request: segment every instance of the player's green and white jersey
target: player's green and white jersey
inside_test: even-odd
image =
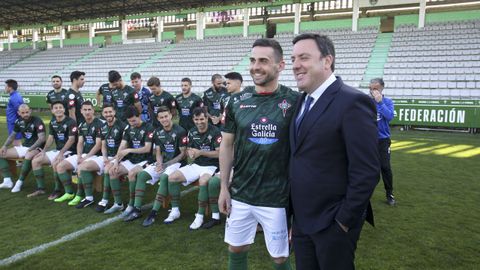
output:
[[[61,122],[57,122],[55,118],[51,120],[49,127],[49,135],[52,135],[54,138],[56,146],[56,150],[61,150],[65,145],[68,140],[69,136],[75,136],[76,139],[74,144],[68,150],[72,152],[72,153],[76,153],[76,146],[78,130],[75,120],[67,116]]]
[[[125,85],[123,89],[114,89],[112,92],[112,99],[116,112],[116,117],[122,121],[125,122],[128,120],[125,117],[125,112],[126,108],[134,104],[139,101],[138,96],[138,94],[131,86]]]
[[[112,93],[114,89],[111,89],[108,82],[100,86],[98,90],[98,93],[102,95],[103,99],[102,102],[103,105],[108,104],[112,104]]]
[[[141,127],[133,127],[129,125],[126,128],[123,135],[123,141],[127,141],[127,148],[133,148],[135,149],[144,147],[146,143],[151,143],[153,139],[153,134],[154,130],[152,126],[148,123],[142,122]],[[151,161],[151,150],[150,152],[139,154],[131,153],[126,156],[123,160],[128,160],[134,164],[138,163],[142,161]]]
[[[101,138],[101,129],[103,124],[102,120],[98,119],[99,118],[94,118],[92,122],[89,124],[85,121],[81,123],[80,124],[78,128],[79,130],[79,136],[82,136],[84,141],[83,148],[83,152],[84,154],[88,154],[95,145],[96,138]],[[100,149],[94,154],[98,155],[102,154]]]
[[[164,90],[163,90],[161,94],[157,96],[153,93],[149,98],[149,106],[152,113],[152,123],[153,127],[157,128],[161,127],[161,125],[157,119],[157,114],[158,110],[161,106],[165,106],[169,108],[171,110],[172,108],[176,108],[176,101],[174,97],[168,92]]]
[[[230,187],[232,198],[239,201],[253,205],[271,207],[288,207],[288,166],[290,149],[289,142],[289,126],[300,93],[292,90],[287,87],[280,85],[276,91],[268,95],[257,93],[254,87],[247,87],[242,92],[232,95],[225,111],[225,122],[223,132],[235,134],[234,151],[235,155],[233,180]]]
[[[35,116],[31,116],[29,120],[23,120],[22,118],[18,118],[15,122],[13,130],[17,133],[21,133],[24,139],[22,145],[25,147],[29,147],[33,145],[38,139],[38,133],[45,133],[45,126],[43,122],[39,117]],[[42,145],[38,147],[44,147]]]
[[[228,93],[226,89],[222,87],[218,92],[216,91],[211,87],[204,92],[203,99],[204,106],[206,106],[208,110],[208,113],[213,116],[219,116],[223,113],[222,112],[221,102],[224,97],[228,95]]]
[[[156,128],[154,135],[154,142],[156,146],[160,148],[163,160],[163,163],[167,162],[171,160],[180,154],[180,147],[187,147],[188,139],[186,130],[177,124],[173,124],[171,131],[167,131],[162,128]]]
[[[127,125],[120,120],[116,118],[112,126],[108,126],[108,123],[105,121],[102,126],[101,132],[101,136],[102,140],[105,140],[107,152],[107,156],[110,157],[114,157],[117,153],[119,147],[122,141],[123,135],[123,133]]]
[[[204,151],[214,151],[219,149],[222,138],[220,130],[216,126],[209,124],[206,133],[200,133],[196,127],[191,129],[188,134],[188,147],[198,149]],[[219,167],[219,158],[212,158],[201,156],[194,160],[194,163],[201,166],[214,166]]]
[[[183,127],[187,132],[195,126],[193,122],[192,115],[193,109],[197,107],[202,107],[203,105],[202,99],[198,95],[191,93],[190,97],[184,97],[182,93],[176,96],[177,106],[177,110],[179,114],[179,125]]]
[[[59,92],[57,92],[54,90],[49,91],[46,96],[46,101],[51,107],[51,103],[52,104],[59,101],[63,103],[65,110],[65,115],[69,116],[68,115],[68,92],[66,89],[62,88]]]
[[[75,112],[76,122],[79,123],[85,120],[81,112],[81,105],[83,104],[84,100],[83,96],[82,95],[79,90],[78,92],[70,88],[67,93],[68,99],[68,109],[75,108]]]

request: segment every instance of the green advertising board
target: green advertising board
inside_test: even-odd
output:
[[[411,99],[394,99],[395,112],[395,116],[391,123],[393,125],[406,125],[423,126],[473,128],[480,128],[480,100],[427,100],[423,99],[419,100]]]

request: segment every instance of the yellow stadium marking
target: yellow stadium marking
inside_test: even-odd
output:
[[[438,155],[446,155],[451,154],[457,152],[463,151],[469,149],[474,148],[474,146],[472,145],[452,145],[452,146],[441,149],[439,149],[431,151],[431,153]]]
[[[452,146],[449,144],[438,144],[440,145],[435,145],[428,147],[421,148],[408,151],[407,152],[407,153],[416,154],[422,153],[429,152],[433,150],[447,147]]]
[[[422,146],[428,144],[425,142],[412,142],[412,143],[401,146],[392,146],[391,149],[392,151],[396,151],[406,149]]]
[[[470,158],[475,156],[480,155],[480,147],[476,147],[476,148],[471,149],[459,152],[449,155],[449,157],[462,158]]]

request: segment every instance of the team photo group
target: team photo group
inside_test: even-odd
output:
[[[370,82],[370,96],[347,85],[335,73],[335,50],[333,42],[325,35],[305,33],[293,38],[291,59],[284,59],[282,47],[275,39],[256,39],[251,48],[249,69],[254,85],[244,86],[241,73],[214,74],[211,78],[211,87],[199,95],[192,92],[192,82],[187,73],[179,83],[181,93],[174,96],[161,87],[161,76],[145,78],[146,88],[138,72],[130,74],[130,84],[115,70],[108,72],[108,81],[97,89],[97,103],[84,99],[81,90],[89,75],[81,71],[70,72],[70,89],[63,88],[63,78],[57,75],[51,77],[52,89],[45,97],[51,111],[49,123],[32,113],[32,109],[24,103],[14,78],[5,81],[5,90],[10,96],[6,112],[9,135],[0,149],[1,192],[17,193],[27,188],[23,185],[30,173],[36,182],[36,189],[27,191],[27,198],[42,197],[58,204],[64,203],[78,209],[91,208],[105,215],[118,213],[126,223],[142,218],[141,225],[147,227],[154,225],[159,211],[166,207],[170,211],[163,224],[171,224],[181,217],[181,186],[198,185],[198,208],[189,226],[189,230],[208,229],[222,224],[225,228],[224,241],[228,246],[228,269],[248,269],[248,253],[258,231],[262,230],[273,269],[293,269],[289,257],[294,252],[296,269],[355,269],[355,251],[364,222],[375,224],[370,199],[382,173],[388,205],[395,205],[389,160],[390,135],[388,124],[393,117],[393,103],[382,95],[384,83],[380,77]],[[291,62],[298,89],[291,89],[281,84],[281,74],[287,61]],[[152,208],[146,214],[144,197],[147,189],[154,189],[156,193]],[[12,162],[20,167],[18,174],[12,169]],[[101,106],[100,114],[95,112],[95,105]],[[50,166],[53,174],[44,173]],[[226,215],[223,225],[221,215]]]

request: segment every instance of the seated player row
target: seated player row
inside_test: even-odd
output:
[[[103,121],[95,117],[93,104],[86,100],[81,106],[81,111],[84,121],[77,126],[75,121],[65,114],[64,104],[58,100],[51,105],[53,117],[50,123],[49,134],[46,138],[44,123],[40,118],[31,114],[31,109],[25,104],[19,108],[20,119],[16,122],[14,132],[7,139],[0,151],[0,167],[5,181],[0,186],[7,189],[13,185],[7,159],[24,158],[19,178],[11,192],[19,192],[30,170],[33,170],[37,185],[37,189],[26,197],[40,196],[46,193],[43,166],[52,165],[55,187],[48,199],[59,203],[67,201],[69,205],[82,209],[94,203],[93,190],[94,173],[103,176],[103,195],[96,208],[97,212],[114,213],[124,209],[120,189],[120,177],[128,176],[130,202],[121,215],[125,221],[135,220],[141,216],[141,208],[147,182],[151,184],[160,183],[152,211],[142,224],[149,227],[155,220],[157,212],[167,196],[171,196],[172,209],[164,222],[169,224],[180,217],[179,203],[180,193],[180,184],[187,185],[199,180],[198,211],[190,228],[197,229],[202,226],[208,228],[220,224],[220,218],[217,201],[220,188],[219,177],[213,177],[218,170],[218,151],[221,140],[220,129],[209,123],[207,110],[202,107],[195,107],[192,112],[194,127],[187,132],[182,126],[173,123],[171,110],[165,106],[158,107],[157,118],[162,127],[155,129],[141,119],[140,114],[134,106],[127,107],[124,113],[128,125],[116,118],[116,111],[112,105],[106,103],[102,110]],[[24,137],[23,145],[7,149],[15,137],[15,133],[22,133]],[[203,224],[205,209],[209,201],[212,212],[212,220]],[[75,171],[78,176],[77,192],[73,192],[72,175]],[[114,203],[108,208],[110,193],[114,194]],[[56,149],[47,151],[55,141]],[[187,156],[193,163],[187,165]],[[60,194],[63,186],[64,194]]]

